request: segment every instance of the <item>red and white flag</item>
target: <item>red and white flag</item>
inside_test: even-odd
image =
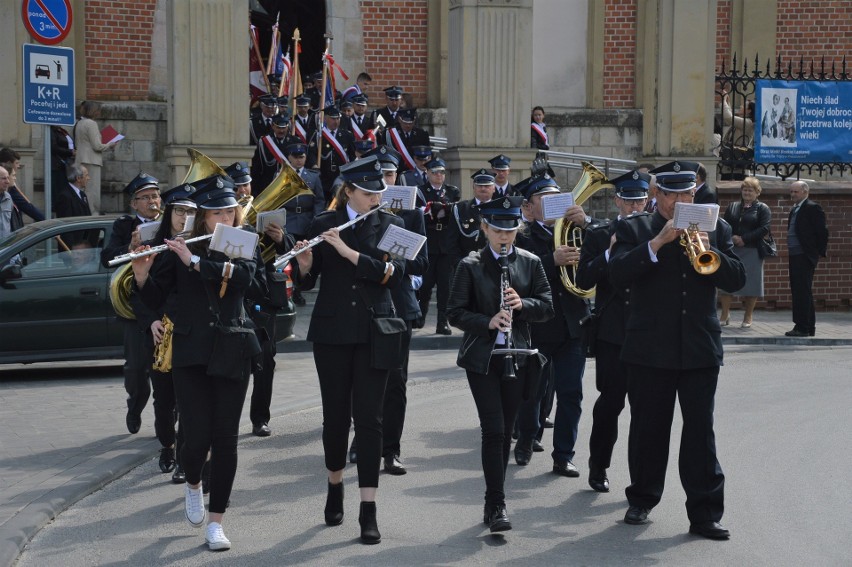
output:
[[[267,93],[264,78],[264,71],[262,63],[258,59],[254,47],[257,37],[257,31],[253,24],[250,28],[250,39],[249,48],[250,52],[249,79],[250,92],[252,101],[261,96]]]

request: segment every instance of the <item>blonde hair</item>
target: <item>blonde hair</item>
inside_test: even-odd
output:
[[[755,191],[757,195],[761,195],[762,189],[759,181],[756,177],[750,176],[746,176],[742,181],[741,186],[746,186],[751,188]]]

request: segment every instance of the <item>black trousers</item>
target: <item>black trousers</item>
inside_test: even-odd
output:
[[[629,505],[652,509],[660,500],[663,492],[669,451],[671,429],[676,397],[680,405],[683,422],[679,455],[679,470],[681,482],[687,497],[686,508],[690,523],[720,521],[724,510],[724,475],[717,459],[713,423],[714,400],[720,367],[686,370],[671,370],[628,364],[628,393],[631,409],[631,420],[628,447],[628,459],[631,483],[625,490]]]
[[[261,343],[262,351],[254,358],[252,366],[253,382],[253,388],[250,400],[250,420],[255,427],[269,422],[271,417],[270,412],[275,366],[276,344],[274,339],[276,330],[274,313],[263,312],[264,317],[260,318],[256,312],[252,318],[256,325],[263,325],[266,333],[259,333],[258,337]]]
[[[805,332],[811,332],[815,330],[815,311],[812,290],[814,273],[818,260],[814,261],[804,254],[789,255],[788,263],[790,284],[792,300],[792,315],[795,328]]]
[[[125,362],[123,368],[125,389],[127,393],[127,402],[128,411],[139,416],[146,406],[151,394],[151,386],[149,380],[149,371],[153,362],[153,341],[149,331],[140,328],[136,320],[128,320],[122,319],[124,327],[124,354]]]
[[[590,437],[590,452],[589,463],[590,467],[609,468],[614,447],[618,437],[618,419],[625,405],[625,399],[627,392],[627,365],[618,359],[622,346],[598,340],[596,344],[596,387],[600,394],[593,408],[593,422]]]
[[[177,417],[176,406],[176,397],[172,374],[160,372],[152,369],[150,372],[151,382],[153,389],[154,424],[156,436],[163,447],[170,447],[176,443],[176,421]]]
[[[423,279],[422,285],[418,293],[421,312],[424,320],[428,311],[433,287],[437,287],[436,294],[438,325],[446,321],[446,310],[451,280],[456,266],[458,262],[455,256],[440,254],[433,255],[429,254],[429,265]]]
[[[467,370],[467,378],[477,409],[482,434],[481,457],[486,486],[485,501],[487,505],[505,504],[504,482],[511,446],[513,425],[523,396],[524,382],[522,378],[511,380],[502,380],[504,362],[502,357],[492,357],[488,372],[484,375]]]
[[[382,416],[385,390],[389,371],[370,368],[370,347],[369,343],[337,345],[313,343],[313,351],[321,392],[323,412],[323,443],[326,469],[337,472],[345,468],[350,424],[353,420],[358,453],[357,466],[360,487],[378,487],[379,468],[382,454]]]
[[[247,391],[248,380],[233,380],[208,376],[204,366],[175,367],[172,372],[184,436],[184,442],[181,451],[181,460],[189,485],[201,482],[201,472],[209,450],[211,455],[209,512],[214,513],[224,513],[230,496],[237,467],[237,445],[240,419]]]
[[[384,400],[383,419],[383,457],[397,456],[401,454],[400,442],[403,430],[407,404],[407,387],[409,352],[412,333],[412,321],[407,321],[407,330],[402,335],[402,355],[403,359],[401,368],[389,371]]]

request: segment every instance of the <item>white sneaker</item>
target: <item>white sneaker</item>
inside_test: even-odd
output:
[[[187,483],[185,486],[185,515],[187,520],[193,527],[200,528],[204,523],[206,516],[206,511],[204,505],[202,489],[201,487],[194,489]]]
[[[210,550],[215,551],[227,550],[231,548],[231,544],[224,534],[221,524],[216,522],[210,522],[207,527],[206,536],[206,541]]]

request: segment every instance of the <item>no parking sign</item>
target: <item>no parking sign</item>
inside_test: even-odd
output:
[[[70,32],[72,21],[72,11],[70,0],[22,0],[22,17],[26,28],[35,41],[47,45],[54,45],[64,40]]]

